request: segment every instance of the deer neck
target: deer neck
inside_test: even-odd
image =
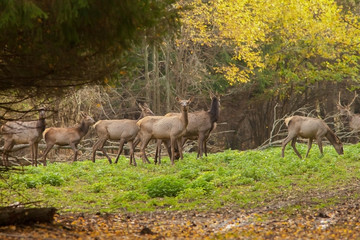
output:
[[[181,113],[181,119],[184,123],[185,124],[185,128],[187,127],[188,123],[188,109],[186,107],[182,107],[181,110],[182,115]]]
[[[44,131],[46,126],[45,119],[46,118],[41,118],[37,121],[36,128],[41,132],[43,132]]]
[[[339,143],[338,144],[336,135],[331,131],[333,130],[328,129],[328,130],[325,136],[333,146],[338,145]]]
[[[83,136],[87,133],[90,126],[89,124],[88,124],[84,121],[83,120],[78,128],[80,135]]]
[[[219,117],[219,103],[218,99],[214,97],[212,101],[212,103],[209,111],[208,112],[210,116],[210,118],[212,123],[217,122]]]

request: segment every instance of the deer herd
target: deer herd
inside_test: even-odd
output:
[[[145,150],[151,139],[156,139],[155,164],[161,163],[161,145],[164,144],[168,152],[172,165],[178,155],[183,160],[183,147],[187,140],[197,140],[198,146],[197,157],[207,156],[207,148],[206,143],[219,118],[220,106],[220,97],[211,93],[211,105],[208,111],[189,112],[189,106],[193,101],[193,97],[186,100],[175,98],[180,107],[180,113],[169,113],[163,116],[157,116],[152,112],[147,104],[138,104],[141,114],[138,120],[124,119],[100,120],[95,123],[94,119],[85,113],[81,113],[82,121],[74,127],[63,128],[55,127],[46,128],[45,117],[45,108],[39,108],[39,119],[35,121],[9,121],[2,125],[0,129],[4,142],[2,158],[2,166],[9,167],[8,156],[15,144],[29,144],[31,148],[32,165],[37,167],[38,147],[39,142],[43,139],[47,145],[42,157],[42,162],[45,167],[47,155],[54,145],[69,145],[74,153],[73,161],[77,160],[78,151],[77,146],[93,124],[97,139],[92,149],[92,161],[95,162],[96,152],[101,151],[111,164],[112,160],[103,147],[107,140],[119,140],[119,147],[115,162],[117,163],[122,152],[124,144],[128,143],[130,164],[136,166],[135,155],[135,148],[139,143],[141,156],[144,163],[150,163]],[[298,137],[308,139],[308,148],[305,156],[307,158],[314,139],[316,141],[321,154],[323,154],[322,139],[327,138],[339,155],[343,155],[343,146],[340,140],[325,122],[318,118],[295,116],[285,118],[285,124],[288,129],[288,135],[282,142],[281,156],[284,157],[285,147],[291,140],[291,145],[297,156],[301,159],[302,157],[295,145]],[[349,109],[358,96],[356,93],[350,104],[343,106],[341,102],[340,92],[337,107],[341,115],[347,119],[352,130],[360,130],[360,115],[354,113]]]
[[[39,119],[35,121],[11,121],[7,122],[1,126],[0,131],[4,140],[2,160],[2,166],[9,167],[8,156],[15,144],[29,144],[31,147],[31,158],[33,166],[37,166],[38,148],[39,143],[43,138],[47,146],[42,157],[42,164],[46,166],[46,157],[54,145],[69,145],[72,149],[74,153],[73,162],[77,160],[78,150],[77,146],[93,125],[98,138],[92,149],[92,161],[95,162],[96,152],[101,151],[111,164],[112,162],[110,156],[106,153],[104,146],[107,140],[115,140],[119,141],[119,149],[115,162],[116,164],[126,142],[130,150],[130,164],[137,165],[134,154],[136,146],[140,143],[140,150],[142,157],[143,163],[150,163],[146,155],[145,149],[152,138],[157,140],[156,158],[158,155],[160,164],[161,143],[164,143],[168,151],[171,162],[173,165],[175,160],[177,151],[181,159],[183,158],[183,146],[188,139],[198,139],[199,147],[198,156],[206,155],[206,141],[209,137],[211,132],[215,127],[218,119],[220,108],[220,97],[211,93],[211,106],[209,111],[201,111],[188,113],[189,107],[194,98],[185,100],[176,98],[181,110],[180,113],[169,113],[164,116],[156,116],[145,103],[144,105],[138,104],[141,111],[140,118],[136,120],[126,119],[100,120],[96,122],[92,117],[84,113],[81,113],[82,120],[77,126],[64,128],[56,127],[46,128],[45,115],[45,108],[39,108]]]

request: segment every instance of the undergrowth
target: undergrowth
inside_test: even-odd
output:
[[[18,172],[2,172],[0,180],[0,202],[2,206],[7,206],[18,202],[27,203],[31,202],[35,205],[54,206],[60,211],[85,212],[150,211],[162,209],[170,210],[211,209],[229,206],[237,206],[245,208],[257,207],[272,203],[277,199],[299,198],[310,195],[314,192],[326,192],[346,185],[359,179],[360,173],[360,145],[346,145],[344,155],[339,156],[331,146],[326,146],[324,150],[325,155],[321,156],[317,148],[313,148],[308,159],[299,159],[290,147],[286,149],[285,158],[281,158],[281,149],[277,147],[260,150],[252,150],[246,151],[228,150],[215,154],[211,154],[201,159],[196,159],[196,153],[187,154],[173,166],[165,156],[161,165],[145,164],[139,162],[137,167],[130,166],[127,159],[122,155],[118,164],[109,165],[105,159],[94,162],[88,161],[71,163],[51,163],[46,167],[40,166],[36,168],[29,166]],[[306,145],[297,144],[299,151],[304,155],[306,151]]]

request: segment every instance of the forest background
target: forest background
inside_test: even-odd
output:
[[[174,103],[176,96],[184,97],[195,96],[195,101],[190,110],[209,109],[209,91],[221,93],[221,112],[218,126],[211,140],[213,152],[229,148],[242,150],[260,146],[282,127],[276,120],[304,108],[315,117],[336,119],[338,96],[340,91],[343,103],[349,103],[354,96],[352,92],[359,87],[360,26],[359,19],[360,1],[354,0],[284,1],[280,0],[196,1],[179,0],[149,1],[113,1],[79,0],[57,1],[20,1],[2,0],[0,4],[0,31],[0,117],[3,122],[10,119],[37,119],[37,108],[41,105],[48,107],[47,126],[70,126],[76,123],[80,110],[88,113],[96,119],[135,119],[140,115],[136,103],[147,103],[156,115],[178,110]],[[356,100],[353,105],[353,111],[358,112],[360,105]]]

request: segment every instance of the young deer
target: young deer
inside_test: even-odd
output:
[[[179,148],[180,158],[183,159],[182,151],[181,138],[186,132],[186,128],[188,124],[188,108],[193,98],[186,100],[181,100],[177,97],[176,99],[179,103],[181,107],[181,116],[149,116],[139,120],[137,124],[140,128],[139,135],[138,135],[141,142],[141,150],[143,162],[149,162],[145,152],[145,149],[151,139],[170,139],[171,149],[171,161],[174,165],[175,142],[177,142]]]
[[[341,99],[340,95],[341,93],[339,91],[339,100],[337,104],[337,107],[340,112],[340,115],[344,116],[348,119],[350,128],[354,131],[359,131],[360,129],[360,114],[355,114],[350,110],[351,106],[354,102],[358,95],[355,91],[354,96],[355,97],[351,100],[350,104],[346,105],[345,106],[341,105]]]
[[[128,142],[130,150],[130,165],[133,163],[135,167],[137,165],[135,160],[134,153],[134,146],[133,142],[139,130],[139,128],[136,124],[138,120],[121,119],[123,120],[101,120],[97,122],[94,126],[97,136],[98,134],[99,139],[93,146],[93,150],[92,161],[95,162],[96,151],[101,150],[108,160],[110,164],[112,163],[111,159],[105,151],[104,146],[105,142],[109,139],[114,140],[120,140],[119,150],[116,158],[115,163],[117,163],[120,155],[123,149],[124,142]],[[143,107],[139,104],[141,111],[140,119],[146,116],[153,116],[154,114],[145,103]]]
[[[220,97],[213,94],[211,94],[210,97],[212,101],[209,111],[201,111],[193,112],[188,114],[188,125],[186,129],[186,133],[182,136],[182,147],[187,140],[198,140],[198,150],[197,157],[202,157],[204,152],[207,157],[207,151],[206,142],[212,130],[216,127],[216,123],[219,119],[220,107]],[[161,161],[161,140],[158,140],[157,144],[157,148],[155,156],[155,162],[157,162],[157,156],[159,156],[159,164]],[[179,113],[169,113],[164,116],[174,116],[179,115]],[[163,140],[167,149],[169,145],[168,140]]]
[[[39,112],[39,119],[36,121],[29,121],[25,122],[21,121],[15,121],[7,122],[2,126],[0,130],[3,135],[4,142],[3,155],[3,166],[9,166],[8,159],[8,155],[11,150],[15,144],[22,144],[29,143],[31,147],[32,163],[33,166],[37,166],[38,144],[42,137],[42,133],[45,128],[45,109],[40,107]]]
[[[339,155],[343,155],[343,146],[340,140],[333,132],[323,120],[315,118],[299,116],[293,116],[285,119],[285,123],[288,128],[288,136],[283,140],[282,147],[282,157],[284,157],[284,151],[287,144],[292,141],[291,145],[297,155],[300,159],[302,158],[295,146],[297,137],[308,138],[308,149],[306,154],[306,158],[307,157],[311,148],[313,139],[316,139],[321,154],[323,154],[322,142],[322,138],[325,136],[330,142],[332,144]]]
[[[74,151],[74,155],[73,162],[77,160],[77,156],[78,152],[77,146],[82,139],[87,133],[90,127],[95,122],[93,118],[84,113],[81,113],[82,119],[81,123],[74,127],[64,128],[56,128],[54,127],[48,128],[44,131],[43,136],[47,146],[43,156],[43,163],[46,167],[46,157],[49,152],[55,144],[60,146],[69,145],[72,149]]]

